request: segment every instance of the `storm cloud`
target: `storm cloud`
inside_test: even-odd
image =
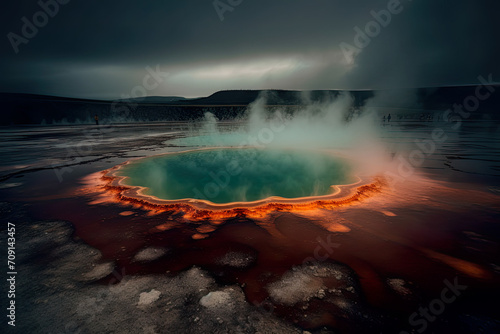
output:
[[[5,2],[0,25],[2,33],[0,91],[46,94],[64,96],[114,99],[133,92],[134,87],[142,85],[148,73],[145,67],[158,68],[168,73],[157,87],[146,90],[148,95],[181,96],[191,97],[208,95],[220,89],[362,89],[474,84],[478,76],[492,74],[494,80],[499,82],[500,30],[497,20],[500,4],[496,1],[428,1],[392,0],[334,1],[276,0],[272,1],[242,0],[130,1],[25,0]]]

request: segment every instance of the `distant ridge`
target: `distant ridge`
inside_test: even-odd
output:
[[[100,100],[16,93],[0,93],[1,113],[0,125],[33,124],[94,124],[94,114],[101,119],[111,122],[182,121],[198,119],[207,111],[213,112],[218,119],[230,119],[240,116],[249,104],[253,102],[260,96],[265,96],[267,106],[299,106],[310,103],[330,102],[342,92],[348,92],[353,98],[353,104],[355,108],[363,106],[367,100],[381,93],[390,96],[414,96],[407,105],[390,98],[379,100],[378,105],[371,105],[380,108],[414,108],[424,111],[447,110],[455,105],[464,103],[465,99],[476,95],[477,86],[434,87],[413,89],[377,90],[321,90],[305,91],[283,90],[230,90],[218,91],[207,97],[191,99],[175,96],[156,96],[126,100]],[[471,117],[480,117],[479,113],[485,113],[492,119],[500,119],[500,85],[496,84],[490,97],[480,101],[477,112]]]
[[[169,103],[190,100],[184,97],[174,96],[147,96],[145,97],[126,99],[121,99],[117,101],[121,101],[126,102],[131,101],[137,103]]]
[[[341,90],[317,90],[307,91],[285,90],[226,90],[219,91],[207,97],[195,99],[182,102],[194,105],[247,105],[255,101],[261,96],[265,96],[267,105],[301,105],[305,103],[306,99],[315,102],[328,101],[338,96]],[[368,98],[373,96],[373,91],[348,91],[354,96],[355,100],[361,102]]]

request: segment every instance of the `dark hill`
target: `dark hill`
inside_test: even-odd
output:
[[[227,90],[217,92],[207,97],[185,101],[186,104],[201,105],[247,105],[253,102],[260,96],[265,96],[268,105],[302,105],[307,101],[303,98],[307,96],[308,100],[317,102],[324,101],[329,101],[335,98],[341,91],[339,90],[324,90],[304,91],[282,90]],[[373,91],[349,91],[354,97],[357,104],[361,105],[368,98],[373,96]]]
[[[336,90],[296,91],[286,90],[227,90],[217,92],[207,97],[195,99],[187,99],[179,97],[149,97],[141,99],[110,101],[61,97],[27,94],[0,93],[1,114],[0,125],[27,124],[47,124],[70,123],[93,124],[95,114],[101,119],[110,122],[174,121],[186,121],[200,118],[207,110],[213,113],[220,119],[231,119],[241,115],[245,110],[247,105],[256,100],[259,96],[264,95],[268,106],[300,106],[309,102],[331,101],[342,91]],[[417,100],[410,105],[399,105],[390,98],[375,106],[381,108],[416,108],[420,110],[444,110],[452,108],[454,104],[461,104],[465,101],[473,101],[476,94],[477,86],[458,86],[433,88],[403,89],[384,91],[390,95],[417,95]],[[500,85],[495,85],[489,88],[495,91],[490,97],[480,102],[479,107],[472,117],[486,117],[490,119],[500,119]],[[376,95],[377,91],[347,91],[353,96],[355,108],[365,104],[367,100]],[[481,93],[488,93],[483,87]]]

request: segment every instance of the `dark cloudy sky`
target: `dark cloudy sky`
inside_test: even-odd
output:
[[[495,81],[500,81],[500,2],[496,0],[445,1],[441,0],[401,0],[398,14],[391,14],[391,22],[377,32],[373,29],[371,42],[346,58],[339,44],[355,46],[355,26],[364,30],[367,24],[374,29],[371,11],[380,12],[397,0],[362,0],[358,1],[314,0],[222,0],[218,3],[241,3],[224,12],[222,21],[211,0],[135,0],[111,0],[105,1],[59,0],[68,4],[59,5],[58,13],[44,21],[44,14],[37,15],[41,8],[37,0],[17,0],[3,3],[0,26],[3,35],[0,50],[0,91],[112,99],[131,94],[170,95],[191,97],[208,95],[220,89],[356,89],[471,84],[477,83],[477,76],[492,74]],[[142,89],[148,66],[169,74],[160,76],[161,84],[153,89],[154,81],[148,78],[149,89]],[[34,16],[40,26],[35,36],[23,40],[23,16],[32,24]],[[18,53],[14,51],[13,43],[17,43]],[[57,0],[40,0],[49,3]]]

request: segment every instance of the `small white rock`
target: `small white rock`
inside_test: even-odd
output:
[[[162,293],[154,289],[153,289],[148,293],[149,292],[144,292],[140,294],[140,296],[138,306],[150,305],[151,304],[155,302],[160,298],[161,294]]]

